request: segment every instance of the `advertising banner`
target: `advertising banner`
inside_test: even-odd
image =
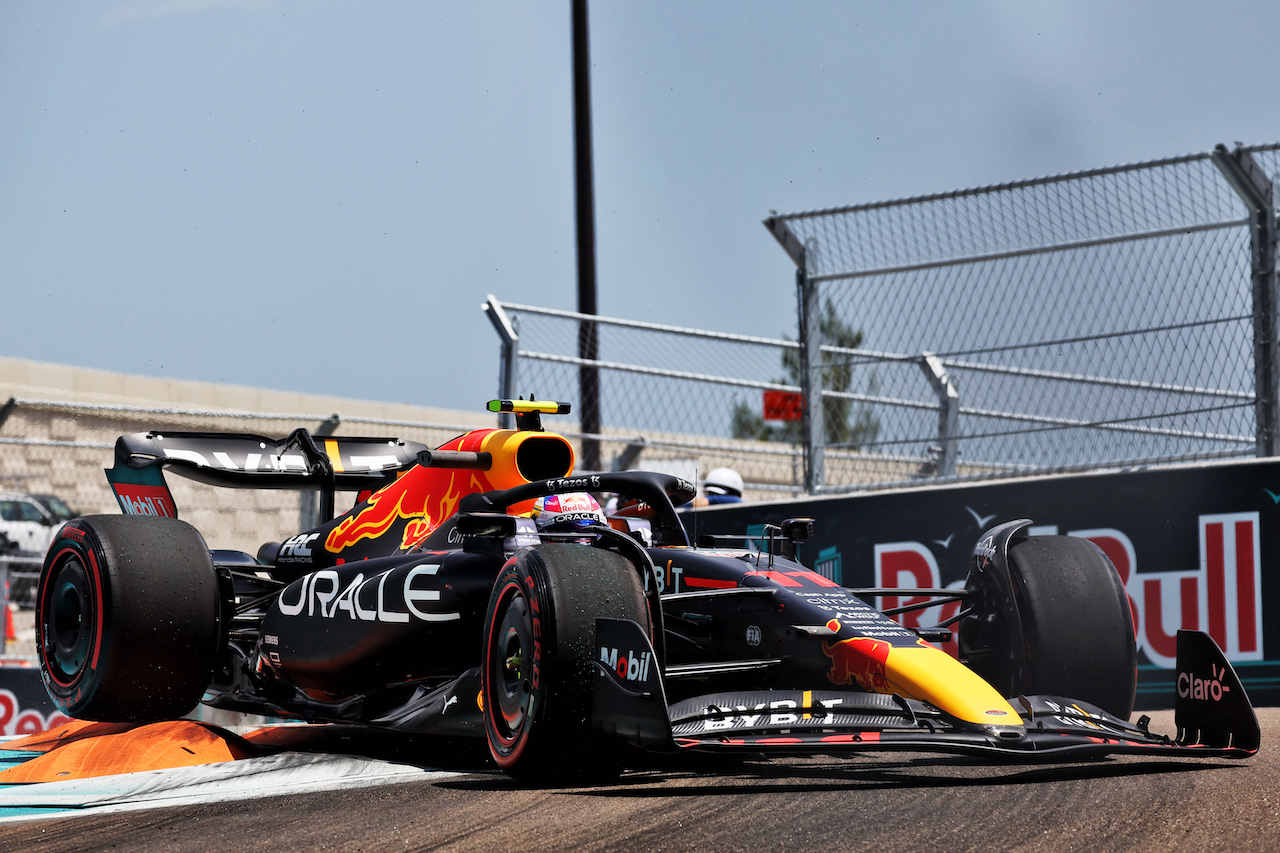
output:
[[[38,733],[65,723],[69,719],[54,707],[47,694],[38,669],[28,663],[0,662],[0,736],[28,735]]]
[[[1280,460],[1261,460],[1035,478],[943,487],[926,487],[770,504],[743,504],[699,510],[687,524],[696,535],[737,533],[798,515],[815,518],[815,538],[799,547],[803,563],[848,587],[963,587],[972,550],[982,531],[1007,520],[1030,519],[1032,533],[1086,537],[1099,545],[1115,565],[1129,594],[1139,651],[1139,708],[1172,707],[1176,629],[1205,629],[1225,651],[1256,705],[1280,703],[1280,584],[1276,575],[1280,541]],[[956,603],[902,616],[912,626],[934,625],[958,611]],[[908,603],[909,599],[881,599],[882,609]]]

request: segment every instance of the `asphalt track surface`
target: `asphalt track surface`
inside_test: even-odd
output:
[[[350,789],[116,813],[79,815],[0,824],[0,851],[128,850],[133,851],[278,850],[345,851],[418,850],[727,850],[1022,851],[1275,851],[1280,845],[1280,708],[1259,709],[1263,743],[1259,755],[1245,761],[1123,757],[1083,763],[999,766],[948,756],[888,752],[846,760],[822,757],[628,771],[616,786],[527,790],[515,786],[467,750],[451,754],[434,744],[408,754],[386,741],[343,740],[326,748],[404,761],[450,771],[409,781]],[[1172,712],[1155,712],[1152,730],[1173,733]]]

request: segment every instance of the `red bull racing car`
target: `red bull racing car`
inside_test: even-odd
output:
[[[352,723],[400,731],[486,738],[495,763],[517,779],[535,783],[608,779],[645,751],[664,753],[834,753],[885,750],[950,752],[1013,760],[1070,760],[1113,753],[1246,758],[1260,747],[1257,719],[1231,667],[1206,633],[1179,633],[1175,736],[1152,733],[1146,716],[1129,723],[1135,695],[1135,645],[1129,606],[1115,569],[1091,542],[1067,537],[1028,537],[1026,520],[998,525],[978,541],[964,590],[910,590],[914,603],[882,613],[869,603],[901,590],[849,590],[803,567],[794,554],[813,529],[808,519],[789,519],[752,541],[719,537],[693,543],[676,507],[695,497],[691,483],[658,473],[575,473],[571,442],[541,427],[542,414],[568,412],[564,404],[522,401],[491,402],[490,410],[515,412],[516,429],[476,429],[437,448],[386,438],[314,437],[302,429],[281,440],[242,434],[147,432],[120,437],[109,476],[125,515],[86,517],[67,523],[48,553],[38,588],[37,641],[43,679],[55,703],[71,717],[105,721],[152,721],[184,715],[197,704],[301,720]],[[210,550],[198,530],[180,520],[163,476],[166,470],[219,486],[318,490],[325,523],[255,553]],[[959,598],[963,606],[950,624],[912,631],[891,618],[899,611]],[[620,495],[626,510],[605,519],[581,493]],[[350,511],[334,516],[334,494],[342,489],[361,493]],[[571,523],[560,530],[538,523],[553,507]],[[959,661],[934,645],[957,634]]]

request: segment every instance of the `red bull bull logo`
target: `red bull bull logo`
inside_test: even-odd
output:
[[[827,677],[834,685],[849,685],[855,683],[864,691],[876,693],[893,693],[887,680],[886,665],[892,646],[885,641],[862,637],[852,637],[833,642],[823,641],[823,653],[832,660],[832,665]],[[829,629],[838,632],[841,628],[839,621],[833,619],[826,624]]]
[[[364,509],[341,520],[330,532],[325,541],[325,546],[328,551],[336,553],[363,540],[376,538],[387,532],[397,520],[421,516],[426,508],[420,493],[416,502],[405,489],[404,477],[394,485],[372,495]],[[413,505],[422,502],[422,507]],[[405,506],[407,498],[410,506]]]
[[[400,548],[406,550],[420,544],[446,519],[453,513],[462,496],[471,492],[485,491],[495,487],[482,472],[452,469],[416,467],[410,470],[394,482],[371,495],[362,509],[347,516],[331,529],[325,541],[325,550],[337,554],[365,539],[376,539],[386,534],[398,525],[404,524]],[[481,431],[466,435],[441,447],[447,450],[478,450],[491,431]]]
[[[324,545],[329,552],[337,553],[365,539],[375,539],[389,532],[398,524],[404,524],[400,548],[406,550],[420,544],[438,527],[441,521],[451,517],[463,495],[493,488],[487,480],[474,472],[419,468],[412,471],[370,497],[365,508],[341,520],[328,534]]]

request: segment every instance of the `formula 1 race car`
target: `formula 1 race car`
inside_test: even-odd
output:
[[[663,753],[828,753],[905,750],[974,754],[1002,760],[1070,760],[1113,753],[1246,758],[1260,747],[1257,720],[1236,675],[1208,634],[1179,632],[1175,738],[1149,732],[1146,716],[1130,724],[1135,692],[1135,643],[1129,604],[1115,568],[1092,542],[1069,537],[1028,537],[1026,520],[995,526],[978,541],[965,589],[910,590],[914,603],[882,613],[866,602],[903,590],[853,590],[802,567],[794,554],[814,529],[809,519],[788,519],[752,541],[715,536],[694,544],[676,508],[695,497],[692,484],[665,474],[637,472],[575,474],[571,442],[542,428],[541,415],[568,412],[566,404],[494,400],[489,409],[515,413],[517,429],[477,429],[436,448],[390,438],[314,437],[302,429],[281,440],[242,434],[150,432],[121,436],[108,477],[126,514],[69,521],[48,552],[38,589],[37,642],[42,674],[54,702],[71,717],[105,721],[157,721],[187,714],[196,704],[303,720],[362,724],[401,732],[485,737],[495,763],[518,780],[540,783],[608,780],[645,750]],[[199,531],[177,518],[164,469],[220,486],[318,490],[325,523],[257,552],[210,551]],[[621,495],[622,511],[556,532],[536,524],[536,508],[568,492]],[[960,598],[963,606],[950,625],[912,631],[890,618],[900,611]],[[333,517],[338,490],[362,492],[351,510]],[[932,644],[958,633],[959,661]]]

